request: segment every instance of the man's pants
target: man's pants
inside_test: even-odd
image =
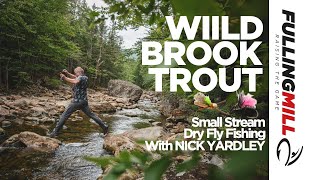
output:
[[[65,122],[70,116],[74,111],[78,110],[82,110],[87,116],[91,118],[105,131],[108,127],[103,121],[92,112],[91,111],[88,105],[88,102],[83,100],[78,101],[80,102],[74,102],[72,101],[68,106],[61,116],[59,121],[53,131],[52,134],[57,135],[58,133],[62,128]]]

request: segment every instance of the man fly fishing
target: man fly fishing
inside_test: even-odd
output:
[[[49,136],[51,137],[55,137],[59,134],[58,133],[62,128],[65,122],[75,110],[82,110],[87,116],[91,118],[102,128],[104,136],[105,135],[106,135],[108,131],[108,126],[98,117],[92,112],[91,111],[88,105],[87,91],[88,77],[84,75],[84,70],[80,67],[78,67],[74,69],[74,74],[70,73],[65,69],[64,69],[60,75],[61,80],[68,82],[72,84],[73,84],[73,98],[71,102],[65,110],[61,116],[56,126],[50,134]]]

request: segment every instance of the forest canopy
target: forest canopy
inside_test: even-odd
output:
[[[73,68],[79,65],[84,67],[87,74],[92,80],[90,86],[105,86],[108,80],[118,78],[123,79],[132,80],[131,74],[133,64],[136,64],[134,59],[127,55],[133,53],[128,50],[122,48],[122,39],[118,34],[115,23],[107,24],[105,20],[101,20],[98,12],[102,8],[94,7],[88,7],[85,0],[6,0],[0,2],[0,87],[9,89],[34,83],[51,87],[57,87],[60,83],[58,74],[63,68],[67,68],[71,73]]]

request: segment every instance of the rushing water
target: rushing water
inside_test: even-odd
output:
[[[84,156],[108,156],[109,154],[103,148],[103,136],[99,127],[91,121],[85,117],[83,120],[75,120],[70,118],[66,123],[66,127],[58,137],[63,143],[55,152],[51,154],[35,152],[28,149],[7,149],[0,151],[0,179],[72,179],[78,180],[83,179],[95,179],[102,174],[102,169],[94,164],[83,159]],[[149,101],[146,100],[138,102],[138,108],[134,109],[126,109],[118,111],[114,114],[103,114],[99,116],[110,126],[110,133],[118,134],[128,130],[146,127],[150,125],[149,121],[152,120],[160,121],[162,118],[160,114],[156,109],[155,104]],[[6,138],[14,134],[24,131],[32,131],[44,136],[46,133],[45,129],[39,125],[33,126],[20,122],[20,124],[15,123],[10,127],[5,129],[7,134]],[[0,144],[4,139],[4,138],[0,139]]]

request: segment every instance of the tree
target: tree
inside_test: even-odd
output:
[[[111,78],[121,78],[121,67],[123,57],[121,45],[121,39],[117,34],[116,28],[112,24],[112,28],[107,29],[103,17],[98,12],[100,9],[96,7],[89,8],[84,0],[14,0],[10,1],[1,1],[0,7],[0,85],[8,90],[26,84],[36,83],[41,85],[54,84],[59,85],[58,76],[58,72],[66,66],[70,71],[77,66],[83,66],[90,78],[93,78],[93,85],[104,85],[106,81]]]
[[[73,29],[70,25],[68,7],[68,2],[64,0],[50,0],[46,1],[38,0],[15,0],[11,1],[5,1],[1,4],[0,15],[1,13],[0,24],[0,32],[1,36],[0,38],[1,46],[0,50],[2,55],[1,60],[1,72],[7,73],[6,80],[2,79],[0,83],[6,82],[8,85],[15,85],[19,80],[19,72],[25,72],[24,74],[34,81],[46,73],[54,74],[59,69],[65,65],[67,58],[76,58],[79,51],[78,47],[71,40],[74,36]]]

